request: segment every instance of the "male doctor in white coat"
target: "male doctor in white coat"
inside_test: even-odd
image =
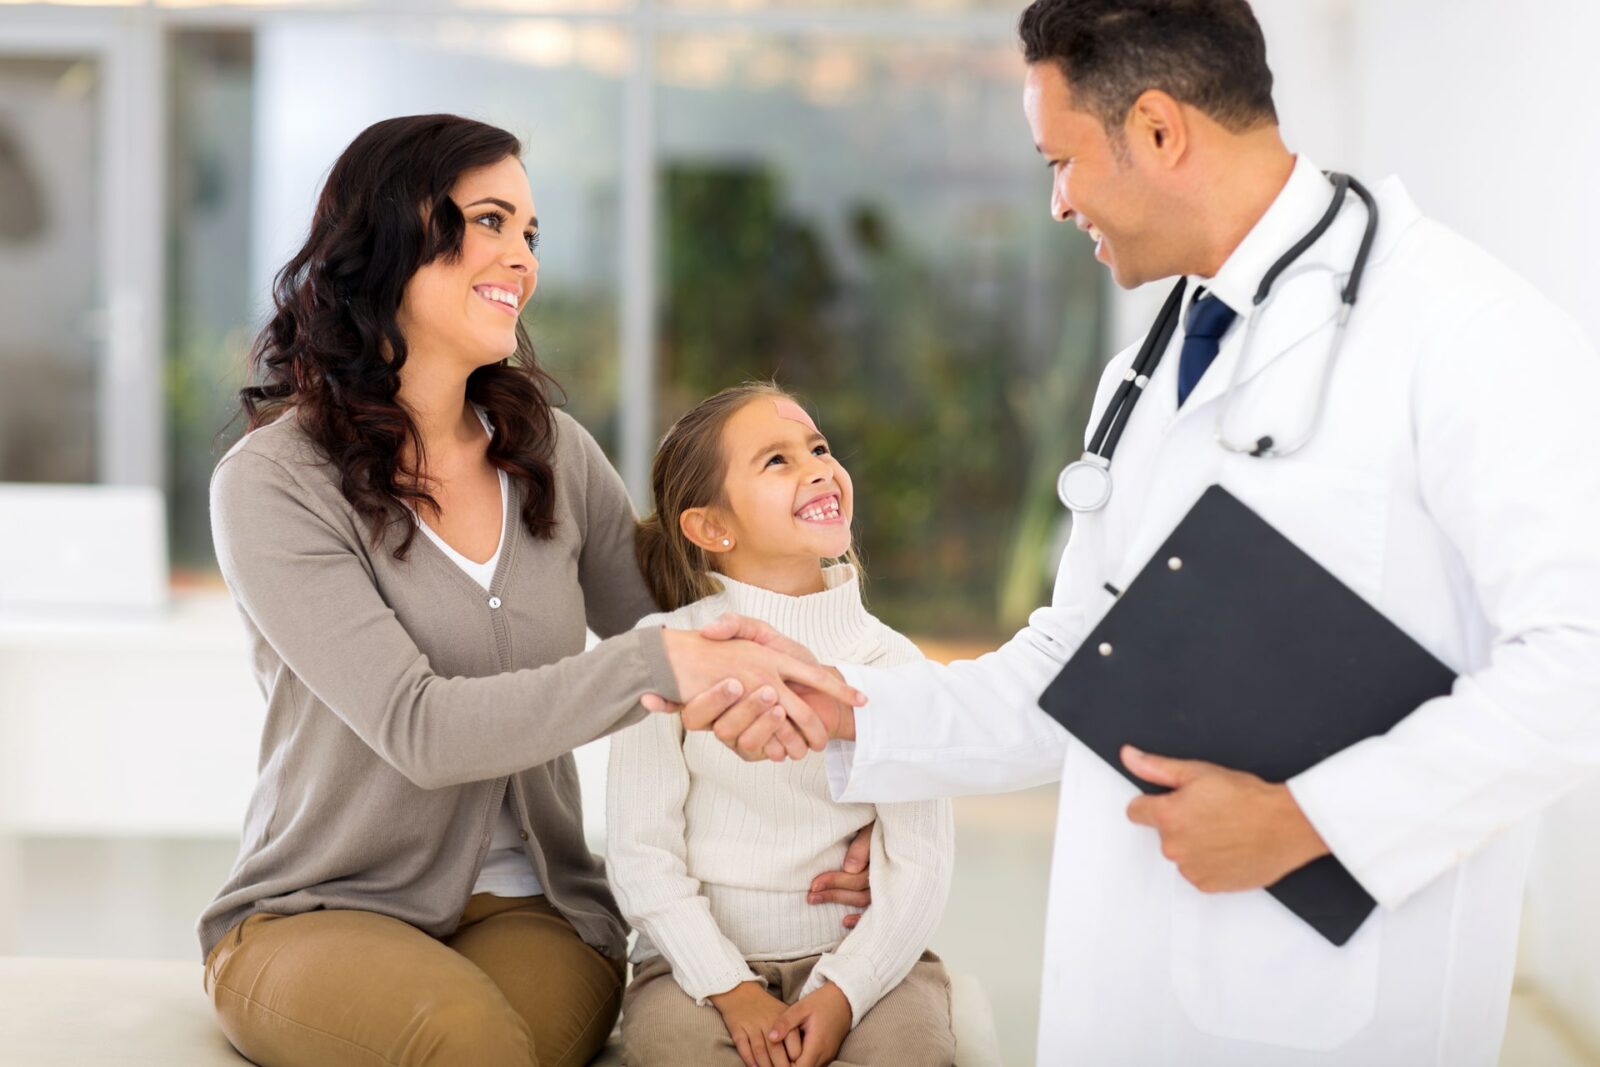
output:
[[[1571,320],[1486,253],[1422,214],[1395,178],[1374,185],[1380,221],[1360,297],[1326,387],[1321,384],[1339,309],[1339,287],[1356,256],[1367,214],[1355,196],[1256,309],[1251,300],[1270,265],[1315,225],[1334,195],[1328,178],[1280,141],[1261,31],[1244,0],[1036,0],[1020,21],[1027,65],[1024,108],[1037,148],[1053,172],[1051,214],[1094,238],[1097,256],[1124,288],[1187,275],[1183,320],[1130,419],[1111,468],[1116,486],[1104,509],[1077,515],[1051,600],[1004,648],[971,662],[839,670],[869,701],[857,710],[808,694],[815,722],[795,723],[825,755],[838,800],[894,802],[1062,783],[1047,922],[1038,1059],[1040,1065],[1452,1067],[1496,1064],[1512,980],[1522,889],[1536,813],[1589,777],[1600,759],[1600,362]],[[1224,768],[1123,750],[1128,770],[1173,792],[1147,798],[1039,709],[1039,696],[1115,599],[1105,585],[1125,588],[1208,485],[1221,484],[1461,675],[1450,694],[1420,706],[1399,725],[1278,784]],[[1330,850],[1380,904],[1349,943],[1335,948],[1260,889]],[[749,758],[759,758],[782,716],[756,692],[735,701],[719,688],[693,697],[681,710],[690,728],[710,728]],[[1292,441],[1312,426],[1318,402],[1322,416],[1305,447],[1280,459],[1237,454],[1217,443],[1219,407],[1231,439]],[[729,619],[713,634],[800,649],[758,623]],[[1484,190],[1486,212],[1515,225],[1514,196],[1537,195],[1529,188]],[[1135,358],[1130,347],[1105,369],[1091,427]],[[1249,316],[1260,315],[1246,366],[1237,366]],[[1195,323],[1217,336],[1208,367]],[[1200,288],[1223,308],[1195,309]],[[1239,575],[1239,600],[1251,597],[1250,575]],[[806,1026],[793,1011],[779,1027]]]

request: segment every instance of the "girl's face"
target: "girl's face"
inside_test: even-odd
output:
[[[466,218],[460,256],[454,261],[439,258],[421,268],[408,280],[397,318],[412,355],[459,362],[465,372],[509,358],[517,349],[516,325],[521,311],[537,287],[539,262],[536,256],[538,229],[528,179],[518,160],[509,156],[498,163],[464,173],[449,194]]]
[[[787,398],[761,397],[748,402],[725,424],[722,441],[727,468],[724,486],[725,506],[713,509],[734,545],[722,558],[731,577],[766,564],[840,557],[850,549],[853,490],[849,474],[833,455],[824,437],[801,407]]]

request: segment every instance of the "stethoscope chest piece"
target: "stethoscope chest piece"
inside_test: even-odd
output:
[[[1097,511],[1109,501],[1112,490],[1112,483],[1108,460],[1091,452],[1086,452],[1082,458],[1065,466],[1059,475],[1057,484],[1058,496],[1064,505],[1075,513]]]

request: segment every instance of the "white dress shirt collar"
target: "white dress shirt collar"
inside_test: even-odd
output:
[[[1318,167],[1300,154],[1284,187],[1262,216],[1228,257],[1216,275],[1210,279],[1191,275],[1185,310],[1191,305],[1200,286],[1223,301],[1242,318],[1247,317],[1255,294],[1262,280],[1274,262],[1316,225],[1331,201],[1333,186]]]

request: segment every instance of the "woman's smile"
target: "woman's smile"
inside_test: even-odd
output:
[[[521,289],[520,285],[509,285],[494,283],[488,283],[473,287],[479,296],[515,318],[520,312],[520,301]]]

